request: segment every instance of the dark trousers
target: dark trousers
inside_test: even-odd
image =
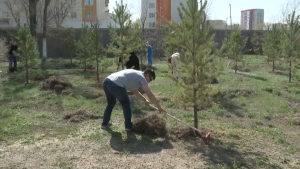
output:
[[[11,55],[9,58],[9,71],[11,71],[12,72],[17,70],[17,57],[15,55]]]
[[[116,101],[117,99],[120,103],[122,107],[125,121],[125,128],[128,129],[132,129],[131,114],[130,100],[129,98],[126,89],[117,85],[107,78],[105,78],[103,84],[103,88],[106,95],[107,101],[107,105],[105,109],[103,118],[102,125],[105,126],[109,123],[112,111],[116,103]]]

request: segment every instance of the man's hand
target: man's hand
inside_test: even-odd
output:
[[[150,102],[147,100],[146,99],[144,103],[146,104],[144,105],[149,107],[150,106]]]

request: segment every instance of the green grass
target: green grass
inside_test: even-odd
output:
[[[280,74],[270,73],[272,67],[266,63],[266,56],[245,56],[246,65],[238,71],[251,74],[234,74],[232,69],[226,67],[219,77],[218,94],[211,100],[215,103],[198,112],[199,127],[211,130],[214,139],[209,146],[200,146],[194,142],[188,142],[183,144],[172,142],[173,146],[181,146],[192,155],[201,153],[205,160],[212,164],[209,168],[300,168],[299,162],[291,163],[291,161],[296,161],[300,155],[299,127],[284,119],[300,112],[300,85],[295,81],[287,84],[286,68],[282,66],[278,68],[284,72]],[[65,141],[71,137],[78,142],[84,141],[95,144],[106,151],[110,150],[110,140],[116,138],[120,139],[114,146],[121,147],[119,156],[134,156],[128,149],[146,150],[148,151],[165,146],[165,142],[157,141],[156,138],[141,136],[124,141],[127,137],[124,131],[124,119],[121,106],[117,103],[112,115],[112,121],[115,125],[111,128],[114,132],[110,133],[100,130],[100,120],[87,120],[81,123],[70,123],[63,118],[65,112],[73,111],[79,109],[85,109],[95,114],[103,114],[106,104],[105,95],[97,86],[95,80],[90,79],[96,76],[94,70],[84,73],[79,69],[64,69],[63,65],[69,60],[49,60],[46,71],[38,69],[30,70],[31,84],[24,86],[24,72],[23,68],[13,74],[2,73],[0,81],[0,143],[11,145],[15,141],[21,140],[21,145],[33,145],[40,141],[56,138],[60,141]],[[150,88],[159,99],[160,103],[166,108],[169,113],[190,125],[194,123],[193,108],[183,109],[171,98],[181,90],[168,76],[169,71],[165,61],[154,60],[157,79],[149,84]],[[39,91],[39,82],[32,81],[34,76],[38,74],[54,74],[63,75],[69,79],[73,87],[64,91],[60,96],[51,91]],[[152,110],[131,95],[132,119],[137,118],[150,113]],[[56,166],[62,168],[73,168],[72,161],[63,157],[56,157]],[[168,127],[182,124],[167,116],[162,115],[166,121]],[[104,77],[116,70],[114,65],[99,76]],[[288,154],[287,159],[279,159],[278,154]]]
[[[24,134],[28,134],[29,130],[32,125],[32,124],[31,120],[26,118],[27,117],[21,114],[22,110],[13,110],[13,111],[8,108],[0,107],[0,117],[1,121],[0,126],[0,141],[4,141],[11,138],[17,137]]]

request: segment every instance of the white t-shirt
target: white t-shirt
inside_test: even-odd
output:
[[[144,76],[144,73],[141,71],[136,70],[132,69],[126,69],[118,72],[113,73],[107,77],[109,79],[116,84],[121,87],[123,87],[127,90],[137,90],[142,86],[140,85],[144,85],[148,86],[148,84]]]
[[[174,57],[174,59],[178,59],[180,56],[180,54],[179,53],[175,53],[171,56],[172,60]]]

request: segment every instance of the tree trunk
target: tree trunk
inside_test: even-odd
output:
[[[37,21],[36,17],[37,9],[36,11],[37,2],[39,1],[35,0],[29,0],[29,12],[30,28],[31,36],[34,37],[35,41],[35,47],[37,51],[38,49],[38,47],[36,35],[36,31]]]
[[[36,15],[36,10],[37,0],[29,0],[29,10],[30,26],[30,31],[32,36],[35,37],[36,35],[36,26],[37,22]]]
[[[25,64],[26,73],[25,78],[26,81],[25,85],[29,84],[29,77],[28,73],[29,75],[28,70],[28,60],[26,57],[26,63],[25,61],[26,66]]]
[[[237,73],[237,57],[235,60],[235,73]]]
[[[273,55],[273,73],[275,70],[275,57]]]
[[[198,113],[197,112],[198,111],[198,106],[196,104],[194,105],[194,127],[197,129],[198,128]],[[195,91],[194,91],[194,95],[195,95]],[[195,89],[194,89],[195,90]]]
[[[100,82],[100,79],[99,79],[99,61],[98,61],[98,56],[97,56],[96,62],[97,62],[97,81],[98,81],[98,84]],[[97,54],[98,55],[98,54]]]
[[[145,23],[142,23],[142,32],[144,40],[145,38],[145,27],[144,29],[145,25],[144,27]],[[142,68],[143,61],[143,57],[141,54],[140,56],[140,68]]]
[[[45,63],[47,58],[47,43],[46,39],[47,33],[47,11],[50,1],[51,0],[45,0],[44,12],[43,19],[43,50],[42,48],[43,52],[42,61],[41,66],[42,64],[42,69],[46,68],[45,67]]]
[[[85,60],[84,65],[85,63],[84,72],[86,72],[87,68],[87,64]]]
[[[122,60],[122,70],[124,70],[124,56],[123,55],[121,56]]]
[[[289,62],[290,62],[289,73],[289,84],[291,81],[292,72],[291,74],[292,68],[292,57],[290,57]]]
[[[100,82],[99,75],[99,52],[97,46],[98,48],[98,44],[97,43],[96,52],[96,65],[97,63],[96,67],[97,65],[96,72],[98,84]]]

